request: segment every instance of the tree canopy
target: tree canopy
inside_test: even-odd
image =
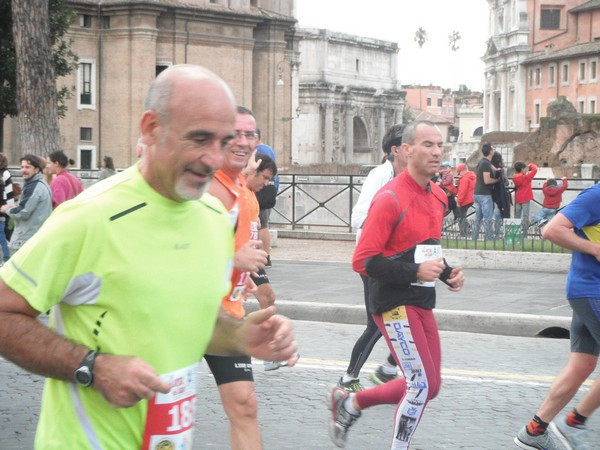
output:
[[[0,119],[9,116],[17,116],[16,90],[16,56],[12,30],[11,0],[0,0]],[[57,78],[67,75],[76,68],[78,57],[71,49],[71,40],[65,37],[66,32],[75,19],[75,12],[67,6],[67,0],[48,0],[50,27],[50,37],[54,53],[55,74]],[[57,88],[58,104],[58,116],[64,116],[66,109],[65,100],[69,98],[72,88],[65,86]]]

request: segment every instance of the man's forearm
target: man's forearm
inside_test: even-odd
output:
[[[0,312],[0,353],[9,360],[28,371],[44,376],[62,380],[72,380],[74,372],[87,353],[88,349],[65,339],[57,335],[32,317],[22,314]]]
[[[235,356],[247,354],[244,347],[244,339],[242,329],[243,323],[243,319],[239,319],[232,316],[221,310],[219,313],[212,338],[207,349],[207,353],[214,355],[227,356]]]

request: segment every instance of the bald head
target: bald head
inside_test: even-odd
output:
[[[199,82],[208,82],[209,89],[213,89],[217,90],[222,89],[229,98],[232,105],[235,105],[235,99],[228,85],[217,75],[204,67],[190,64],[173,65],[159,74],[150,87],[144,103],[145,110],[154,110],[161,118],[165,123],[169,122],[171,109],[174,102],[174,97],[178,95],[187,95],[178,87],[191,87]]]
[[[151,86],[145,103],[146,109],[140,121],[140,130],[145,149],[142,154],[140,168],[143,176],[155,190],[166,197],[176,201],[194,200],[200,197],[215,171],[219,169],[223,163],[225,146],[234,135],[236,113],[234,97],[225,82],[212,72],[200,66],[188,65],[178,65],[171,67],[160,74]]]

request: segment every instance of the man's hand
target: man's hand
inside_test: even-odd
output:
[[[94,370],[94,380],[93,387],[100,392],[107,401],[116,407],[129,407],[134,405],[142,399],[150,399],[157,393],[168,393],[172,385],[160,379],[154,368],[138,357],[101,354],[96,359]]]
[[[252,153],[245,168],[243,169],[242,173],[245,178],[247,178],[252,175],[256,174],[257,171],[260,164],[262,160],[260,159],[256,160],[256,152],[257,154],[256,148]]]
[[[446,281],[446,283],[450,285],[449,290],[453,292],[458,292],[463,287],[464,283],[464,274],[461,268],[454,268],[450,274],[450,275]]]
[[[291,366],[295,365],[298,359],[297,346],[294,335],[291,321],[287,318],[283,316],[275,314],[275,307],[272,306],[267,308],[256,311],[249,314],[243,324],[245,340],[246,351],[249,355],[263,360],[280,361],[287,361],[287,365]]]
[[[435,260],[427,261],[420,263],[417,273],[417,280],[421,282],[432,282],[439,278],[439,277],[445,268],[445,265],[442,258],[440,258]]]
[[[235,252],[234,263],[234,268],[244,271],[257,272],[266,266],[268,253],[262,249],[262,241],[258,240],[251,240]]]

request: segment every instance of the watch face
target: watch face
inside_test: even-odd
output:
[[[89,369],[89,368],[84,366],[76,370],[75,374],[75,378],[78,384],[79,384],[86,387],[92,384],[92,375]]]

